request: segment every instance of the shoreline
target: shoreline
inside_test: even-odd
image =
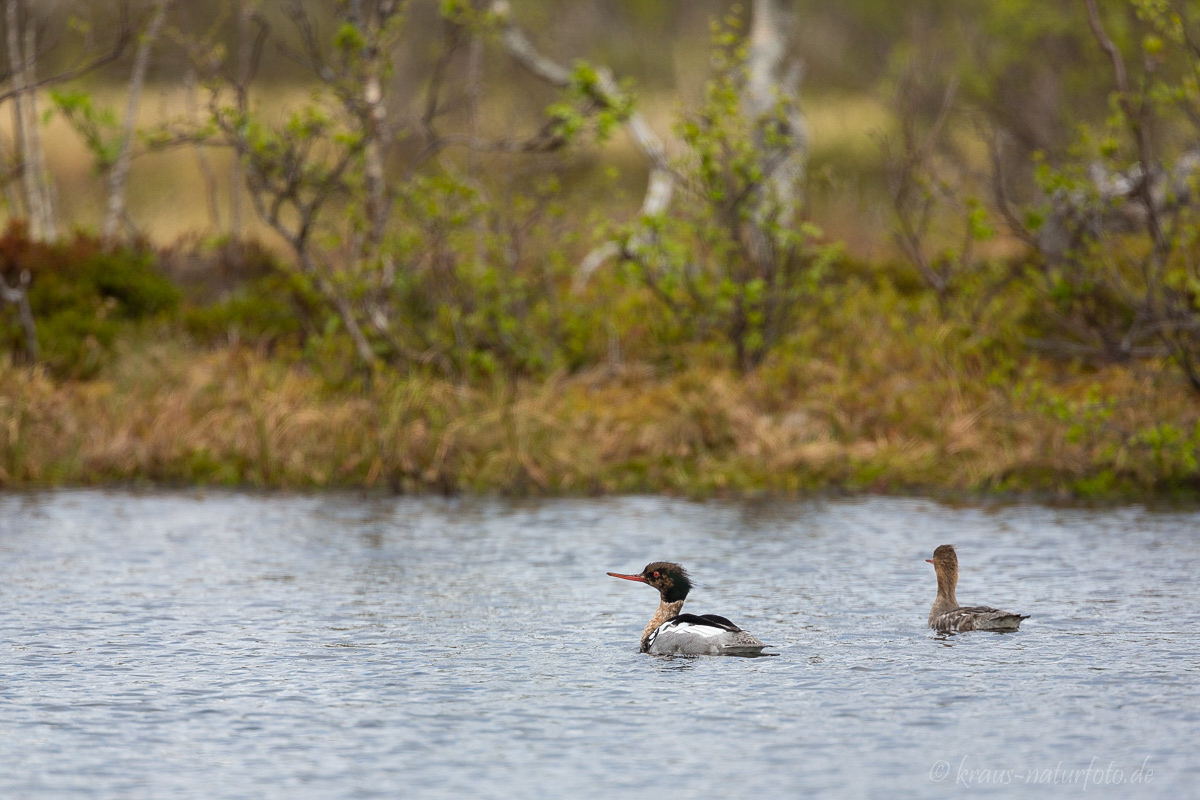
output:
[[[302,364],[285,364],[244,347],[181,350],[179,342],[162,341],[125,347],[101,379],[56,380],[42,371],[0,363],[0,487],[8,491],[59,488],[165,488],[523,497],[583,497],[648,494],[693,498],[775,499],[820,496],[913,496],[949,502],[1187,503],[1200,501],[1194,477],[1163,459],[1162,452],[1115,438],[1080,436],[1071,423],[977,386],[968,400],[969,380],[921,387],[931,403],[922,419],[881,421],[870,402],[855,408],[829,401],[833,386],[816,387],[784,401],[770,378],[699,366],[663,374],[640,368],[604,369],[470,387],[433,377],[379,377],[363,390],[332,389]],[[1126,404],[1130,425],[1160,417],[1174,404],[1191,402],[1183,387],[1168,385]],[[1091,377],[1113,394],[1128,386],[1129,369],[1112,368]],[[848,375],[834,375],[830,383],[847,383]]]

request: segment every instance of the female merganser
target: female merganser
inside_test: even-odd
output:
[[[934,565],[938,586],[937,595],[930,612],[928,621],[929,627],[943,632],[976,630],[1009,631],[1017,630],[1021,621],[1029,616],[1002,611],[991,607],[960,607],[954,594],[958,577],[958,563],[954,546],[946,544],[936,548],[932,558],[925,561]]]
[[[686,571],[681,565],[668,562],[655,562],[646,566],[640,574],[630,575],[608,572],[610,576],[648,584],[660,592],[660,603],[654,616],[643,631],[640,652],[653,654],[724,655],[759,655],[766,645],[754,636],[742,630],[729,620],[717,615],[679,614],[692,586]]]

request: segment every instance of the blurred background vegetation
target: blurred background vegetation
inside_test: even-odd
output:
[[[999,124],[1013,140],[1014,161],[1040,151],[1061,156],[1077,137],[1078,126],[1104,120],[1113,86],[1106,57],[1093,40],[1083,2],[1007,0],[980,8],[920,0],[898,9],[880,0],[797,3],[788,33],[790,53],[803,66],[803,100],[812,136],[809,194],[826,230],[840,233],[854,251],[875,255],[888,239],[888,192],[881,140],[895,134],[898,113],[929,121],[938,114],[947,85],[957,80],[958,145],[970,153],[975,124]],[[579,59],[603,65],[632,83],[641,109],[665,137],[681,111],[698,103],[710,74],[711,24],[730,14],[749,15],[750,4],[702,1],[677,5],[629,0],[562,3],[521,0],[511,4],[513,17],[528,30],[539,32],[537,44],[549,57],[568,65]],[[181,32],[218,43],[232,62],[237,59],[239,16],[248,6],[269,25],[271,42],[264,48],[255,83],[256,101],[277,114],[312,91],[315,77],[288,55],[300,37],[283,1],[252,3],[248,1],[174,5],[170,16]],[[228,219],[216,220],[203,203],[166,203],[180,180],[202,192],[204,178],[193,154],[185,152],[142,157],[134,167],[130,201],[138,228],[160,239],[228,228]],[[38,72],[43,78],[72,68],[86,45],[95,48],[117,39],[120,18],[112,3],[61,0],[29,5],[47,48],[39,53]],[[441,3],[405,3],[405,36],[394,54],[395,113],[419,116],[426,87],[446,42]],[[85,226],[98,227],[103,211],[103,190],[94,179],[94,159],[58,114],[46,123],[62,217]],[[495,41],[488,41],[486,94],[493,124],[502,129],[521,128],[554,100],[554,91],[513,63]],[[196,72],[186,51],[163,40],[155,49],[139,121],[145,125],[187,113],[188,102],[200,106],[199,88],[189,102],[188,76]],[[123,113],[134,52],[132,45],[118,58],[71,84],[92,96],[97,107]],[[601,158],[617,168],[635,209],[646,164],[617,137]],[[1134,54],[1139,30],[1134,3],[1109,4],[1104,8],[1110,32]],[[305,2],[319,31],[329,37],[335,28],[335,3]],[[145,22],[150,5],[131,4],[132,23]],[[214,170],[221,197],[229,191],[226,170]]]
[[[301,487],[378,486],[400,491],[741,493],[814,489],[1037,492],[1076,496],[1193,496],[1200,483],[1200,8],[1184,0],[999,0],[986,4],[874,0],[660,3],[640,0],[358,1],[105,2],[3,0],[6,52],[0,87],[0,177],[7,228],[0,240],[0,485],[141,481]],[[769,107],[751,109],[757,19],[781,46]],[[648,206],[656,174],[671,184],[670,201]],[[530,52],[562,71],[556,81],[530,67]]]

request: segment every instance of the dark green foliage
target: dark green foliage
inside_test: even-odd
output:
[[[276,352],[301,352],[312,336],[322,331],[324,315],[323,301],[307,277],[289,269],[272,253],[254,242],[223,241],[170,255],[175,267],[174,276],[184,289],[187,304],[183,314],[184,325],[189,334],[205,345],[244,343]]]
[[[24,269],[30,273],[29,299],[36,324],[42,360],[53,372],[64,377],[87,378],[95,375],[120,332],[146,320],[167,315],[179,306],[180,291],[159,271],[154,251],[137,244],[108,248],[97,238],[77,232],[70,240],[52,244],[30,240],[24,225],[13,222],[0,238],[0,269],[11,285]],[[11,310],[0,309],[0,347],[13,352],[24,349],[23,332]]]
[[[189,307],[184,314],[185,326],[189,333],[205,344],[215,345],[240,342],[264,346],[277,350],[283,346],[299,347],[305,342],[317,312],[315,294],[298,275],[272,274],[256,278],[211,305]]]

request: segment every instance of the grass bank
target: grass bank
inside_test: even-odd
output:
[[[92,380],[60,380],[41,370],[0,362],[0,485],[7,487],[152,484],[311,489],[354,487],[404,492],[475,492],[543,495],[658,492],[697,496],[818,491],[1039,493],[1057,496],[1121,497],[1193,493],[1197,481],[1186,443],[1147,436],[1172,418],[1174,428],[1196,427],[1195,402],[1183,385],[1157,371],[1121,366],[1080,374],[1031,358],[1013,382],[992,384],[934,346],[907,351],[873,346],[870,332],[858,330],[859,348],[816,347],[805,357],[779,358],[747,377],[702,362],[671,371],[635,364],[610,364],[536,381],[497,379],[468,386],[436,377],[379,375],[364,389],[335,389],[300,363],[281,361],[249,346],[202,347],[171,337],[142,337],[121,343],[105,374]]]

